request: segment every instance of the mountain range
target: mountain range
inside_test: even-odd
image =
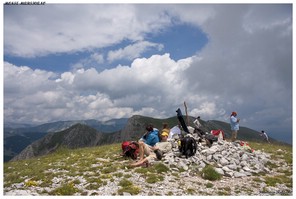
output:
[[[12,124],[5,125],[4,134],[4,161],[25,159],[50,153],[61,147],[73,148],[88,147],[114,143],[116,143],[128,140],[138,140],[145,132],[145,126],[150,123],[154,125],[158,130],[162,128],[163,123],[167,123],[171,127],[178,125],[178,121],[176,117],[172,117],[164,119],[159,119],[137,115],[135,115],[128,119],[115,119],[104,123],[94,120],[68,121],[62,121],[35,126],[22,125],[22,128],[13,128]],[[226,138],[230,138],[231,134],[229,124],[221,121],[213,120],[205,121],[201,120],[202,130],[206,132],[216,129],[220,129],[224,131]],[[246,127],[240,127],[238,139],[250,141],[259,141],[263,139],[259,134],[259,132]],[[193,126],[193,121],[195,118],[189,116],[189,125]],[[278,142],[271,138],[269,139],[273,142]]]
[[[99,121],[95,120],[82,120],[64,121],[60,121],[33,126],[28,124],[11,123],[4,123],[4,162],[8,161],[16,155],[20,153],[23,149],[35,141],[43,137],[47,134],[62,131],[67,129],[76,124],[83,124],[91,127],[95,129],[100,132],[109,133],[115,132],[122,129],[126,124],[129,118],[124,118],[120,119],[114,119],[104,122]]]

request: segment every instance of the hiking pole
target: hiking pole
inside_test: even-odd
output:
[[[188,127],[189,124],[189,119],[188,115],[186,102],[184,100],[184,104],[186,116],[186,121]]]

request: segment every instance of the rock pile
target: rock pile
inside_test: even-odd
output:
[[[268,161],[280,167],[283,172],[288,170],[292,172],[292,166],[281,159],[271,160],[271,155],[263,152],[257,151],[252,152],[241,146],[239,142],[229,142],[222,140],[215,142],[210,148],[203,143],[198,143],[198,149],[195,155],[188,158],[182,157],[178,149],[177,140],[172,140],[173,148],[172,152],[165,154],[161,162],[171,169],[167,172],[159,175],[164,179],[154,182],[148,182],[147,179],[152,176],[158,176],[158,174],[148,171],[145,175],[146,168],[133,168],[123,167],[120,165],[127,165],[131,163],[130,159],[123,160],[115,154],[95,158],[95,160],[86,158],[87,154],[82,156],[84,161],[92,161],[92,164],[87,168],[83,163],[81,168],[79,162],[71,165],[71,171],[64,168],[59,168],[65,165],[64,159],[55,161],[49,164],[48,170],[43,171],[49,179],[36,179],[32,176],[20,176],[21,181],[11,184],[9,183],[4,185],[4,195],[11,196],[19,196],[24,195],[29,196],[50,195],[61,189],[66,185],[72,185],[76,190],[73,196],[110,196],[119,195],[130,196],[136,194],[140,196],[184,196],[191,195],[214,196],[228,195],[233,196],[289,196],[293,194],[292,186],[287,183],[281,183],[281,181],[274,186],[269,186],[262,175],[253,176],[254,174],[263,172],[268,173],[267,176],[276,176],[279,172],[272,168],[270,170],[264,166]],[[201,177],[196,173],[201,170],[208,164],[212,165],[216,170],[224,176],[221,180],[211,181]],[[128,186],[124,188],[123,181],[129,182],[140,191],[134,194]],[[110,167],[111,163],[119,166],[110,171]],[[287,177],[292,183],[293,175]],[[71,154],[67,160],[74,156]],[[279,152],[285,152],[279,150],[275,152]],[[12,166],[11,170],[15,170]]]
[[[195,155],[186,159],[184,156],[183,158],[180,152],[179,152],[176,140],[171,140],[173,147],[172,152],[165,154],[162,160],[165,164],[169,165],[172,168],[176,167],[183,170],[187,171],[193,169],[200,171],[207,165],[212,165],[219,174],[229,177],[234,178],[249,176],[260,173],[260,172],[269,173],[270,171],[267,167],[263,166],[270,160],[270,155],[260,151],[251,151],[240,145],[240,142],[228,142],[224,140],[218,140],[218,142],[214,142],[210,149],[205,143],[199,143],[197,151]]]

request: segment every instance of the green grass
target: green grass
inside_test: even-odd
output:
[[[205,184],[206,188],[211,188],[215,185],[211,183],[207,183]]]
[[[253,142],[249,142],[249,145],[255,150],[259,150],[264,152],[269,153],[273,155],[273,158],[280,158],[284,160],[287,164],[292,164],[292,158],[293,160],[292,151],[292,147],[291,145],[281,144],[274,144]]]
[[[162,175],[150,173],[150,174],[147,175],[146,182],[149,183],[155,183],[161,181],[165,180],[164,179],[164,177]]]
[[[219,180],[222,178],[221,174],[217,173],[214,168],[210,165],[208,165],[204,167],[201,172],[201,177],[208,180],[212,181]]]
[[[118,192],[119,195],[123,195],[124,192],[130,193],[131,195],[135,195],[139,194],[140,190],[140,188],[136,186],[130,181],[126,179],[124,179],[119,182],[119,186],[123,187],[119,189]]]
[[[92,196],[99,194],[91,191],[96,190],[103,186],[108,186],[108,183],[117,184],[118,189],[113,191],[112,195],[123,195],[125,192],[134,195],[142,194],[143,190],[149,189],[148,195],[158,195],[162,192],[153,192],[153,186],[170,186],[170,183],[176,183],[178,187],[183,189],[178,195],[213,195],[214,191],[203,191],[193,187],[204,187],[211,190],[216,190],[216,194],[221,195],[229,195],[231,191],[227,185],[222,189],[215,188],[214,181],[220,180],[222,176],[215,171],[210,165],[206,166],[200,173],[203,178],[212,181],[204,184],[194,184],[186,185],[180,180],[183,170],[176,171],[176,167],[172,165],[168,166],[160,161],[147,168],[142,167],[134,168],[127,167],[132,161],[120,157],[121,149],[121,143],[103,146],[75,149],[60,148],[54,153],[48,155],[21,161],[9,162],[5,162],[3,166],[4,171],[3,182],[4,187],[10,187],[14,184],[24,183],[23,189],[33,189],[36,187],[40,187],[39,195],[55,195],[59,196],[78,195],[86,195],[90,192]],[[258,186],[259,183],[264,183],[270,187],[277,186],[277,183],[283,184],[290,188],[293,186],[292,177],[292,146],[249,142],[250,146],[256,150],[260,150],[271,154],[270,161],[266,162],[266,167],[278,173],[275,177],[267,173],[261,173],[256,176],[250,182],[250,186]],[[233,192],[239,195],[243,191],[248,194],[252,194],[252,187],[248,189],[234,190]],[[145,182],[143,185],[134,180],[135,174]],[[169,181],[165,181],[166,174],[172,176]],[[196,165],[192,165],[193,173],[197,172]],[[171,191],[167,191],[166,195],[172,195],[176,194]],[[53,189],[53,182],[57,179],[59,180]],[[273,159],[279,160],[280,164],[274,162]],[[85,185],[81,190],[81,183]],[[290,193],[288,189],[284,194]],[[263,191],[267,191],[266,187]],[[48,190],[49,186],[52,189]]]
[[[266,176],[268,177],[264,177],[265,181],[265,182],[267,185],[268,186],[276,186],[276,184],[284,184],[288,187],[292,187],[292,178],[290,178],[285,175],[277,175],[273,177]]]
[[[72,195],[79,191],[74,185],[75,184],[71,182],[69,183],[62,184],[62,186],[57,188],[49,193],[51,195],[60,195],[64,196],[68,195]]]

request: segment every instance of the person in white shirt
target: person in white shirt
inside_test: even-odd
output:
[[[199,129],[201,128],[201,125],[199,120],[200,118],[200,116],[199,116],[193,121],[195,122],[193,122],[196,128]]]
[[[270,142],[267,134],[263,129],[260,134],[260,136],[263,136],[264,140],[268,142],[269,144]]]

